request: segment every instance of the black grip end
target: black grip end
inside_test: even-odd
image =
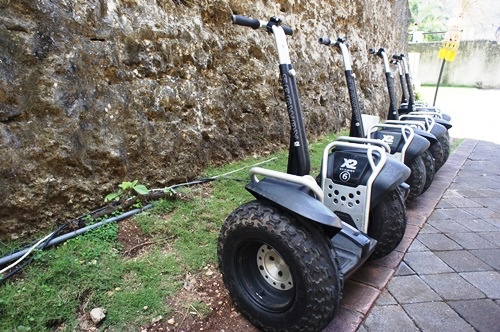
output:
[[[320,39],[319,37],[319,43],[327,46],[331,45],[331,40],[329,38],[325,37],[321,37]]]
[[[374,48],[370,48],[369,51],[370,54],[376,54],[376,52]]]
[[[281,25],[281,26],[283,29],[286,35],[293,35],[293,30],[292,28],[287,26]]]

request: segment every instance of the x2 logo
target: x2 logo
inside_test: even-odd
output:
[[[351,176],[351,172],[355,172],[358,163],[356,159],[343,158],[344,160],[343,164],[341,164],[340,169],[342,171],[339,176],[339,179],[344,182],[348,182],[350,180]]]
[[[392,145],[394,142],[394,138],[396,138],[392,135],[385,135],[384,133],[382,140],[382,141],[388,143],[386,144]]]
[[[342,168],[346,168],[350,170],[356,170],[357,162],[355,159],[350,159],[344,158],[344,163],[339,167]]]

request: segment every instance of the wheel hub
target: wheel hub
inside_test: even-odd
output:
[[[262,245],[257,252],[257,265],[260,272],[265,281],[274,288],[285,291],[293,288],[293,279],[290,270],[288,266],[281,256],[275,249],[268,245]]]

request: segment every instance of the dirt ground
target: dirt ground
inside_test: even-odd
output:
[[[173,298],[167,299],[166,305],[172,309],[172,313],[167,317],[162,317],[150,325],[141,328],[141,332],[169,331],[182,332],[200,331],[225,332],[233,331],[248,332],[260,331],[237,311],[224,285],[221,275],[215,266],[208,265],[202,271],[194,275],[186,275],[184,286],[180,293]],[[130,257],[134,257],[147,250],[152,243],[150,238],[140,230],[132,220],[128,219],[119,223],[119,232],[118,239],[124,247],[124,254]],[[193,308],[192,303],[204,303],[201,309]]]

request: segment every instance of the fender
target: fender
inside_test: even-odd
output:
[[[407,164],[411,163],[413,160],[423,153],[430,147],[430,143],[426,138],[416,135],[415,134],[414,138],[408,147],[407,151],[406,151],[404,163]]]
[[[442,125],[436,122],[434,126],[432,128],[430,132],[432,134],[438,139],[442,137],[446,134],[447,131],[445,127]]]
[[[424,130],[416,128],[414,128],[415,135],[417,135],[423,137],[429,141],[430,145],[436,144],[437,140],[436,136]]]
[[[320,201],[310,195],[310,191],[307,187],[282,180],[267,177],[258,182],[252,182],[246,185],[246,189],[257,199],[263,199],[275,204],[293,214],[307,219],[336,229],[336,232],[340,231],[343,227],[340,219]]]
[[[372,188],[371,202],[370,207],[372,208],[376,206],[386,195],[397,188],[409,177],[411,172],[409,168],[405,165],[397,160],[392,158],[387,158],[386,163],[377,177],[374,182]]]
[[[414,135],[405,153],[405,157],[403,162],[407,165],[424,152],[430,147],[430,142],[425,138],[418,135]],[[391,148],[391,154],[402,151],[405,142],[401,133],[400,129],[390,128],[384,128],[374,132],[375,138],[381,139],[388,134],[392,136],[394,140],[389,144]]]
[[[441,118],[436,118],[435,120],[436,124],[439,124],[443,126],[448,130],[448,129],[452,128],[452,126],[450,122],[449,121],[449,120],[444,119],[444,116],[443,118],[439,119]]]

